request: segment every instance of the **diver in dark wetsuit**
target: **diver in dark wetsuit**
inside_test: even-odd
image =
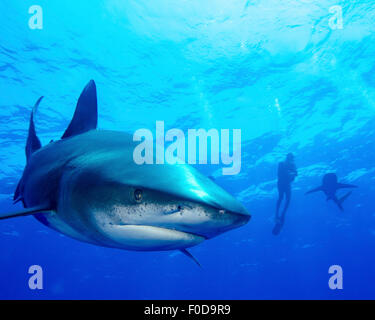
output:
[[[294,161],[294,155],[290,152],[286,157],[285,161],[279,163],[278,170],[278,189],[279,197],[277,202],[276,211],[276,218],[275,216],[276,224],[273,230],[273,234],[275,235],[279,234],[284,223],[285,218],[285,214],[289,206],[291,197],[291,184],[298,175],[296,167]],[[279,216],[280,206],[285,196],[285,204],[281,216]]]

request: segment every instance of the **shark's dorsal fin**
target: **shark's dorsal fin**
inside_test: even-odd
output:
[[[201,266],[198,260],[186,249],[180,249],[181,252],[185,255],[190,258],[200,267],[201,267]]]
[[[72,120],[71,121],[62,138],[63,139],[84,133],[91,130],[96,129],[97,125],[97,94],[95,82],[92,79],[86,86],[80,96],[78,100],[75,112]]]
[[[36,134],[34,122],[34,115],[36,114],[37,110],[38,107],[43,98],[44,97],[40,97],[34,106],[30,117],[29,127],[28,136],[26,144],[25,150],[27,161],[28,161],[32,154],[36,151],[41,148],[41,144],[39,139]]]
[[[49,209],[44,206],[35,206],[37,207],[28,208],[18,212],[6,214],[7,215],[0,215],[0,220],[24,216],[33,215],[38,213],[49,212],[52,210],[50,209]]]

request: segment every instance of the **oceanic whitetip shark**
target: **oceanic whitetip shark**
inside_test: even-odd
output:
[[[180,250],[199,264],[198,262],[186,249],[227,231],[246,224],[251,217],[246,209],[232,196],[188,164],[159,164],[137,165],[133,159],[133,151],[136,146],[132,135],[122,132],[97,130],[97,98],[95,81],[90,81],[79,98],[73,118],[61,139],[42,147],[35,130],[34,119],[38,107],[43,97],[38,100],[31,113],[26,149],[27,163],[14,195],[14,202],[21,201],[25,209],[20,212],[4,215],[0,219],[31,215],[46,226],[78,240],[101,246],[140,251]]]
[[[357,188],[357,186],[349,184],[339,183],[338,180],[337,175],[334,173],[328,173],[323,176],[322,183],[322,185],[307,192],[306,193],[306,194],[310,194],[315,192],[322,191],[327,196],[326,200],[333,200],[342,212],[344,210],[342,203],[350,196],[351,192],[346,193],[345,195],[340,198],[338,198],[336,194],[339,189]]]

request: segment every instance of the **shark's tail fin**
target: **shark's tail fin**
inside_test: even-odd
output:
[[[39,105],[43,98],[44,97],[40,97],[34,106],[31,113],[29,124],[28,136],[25,148],[25,152],[27,161],[28,162],[32,154],[36,151],[41,148],[41,143],[39,139],[36,134],[34,121],[34,117],[37,111]],[[17,186],[13,199],[16,203],[22,199],[22,177]]]
[[[335,202],[341,211],[344,211],[344,209],[342,205],[345,200],[350,196],[352,192],[350,191],[340,198],[338,198],[334,197],[333,201]]]
[[[342,203],[353,193],[351,191],[347,193],[338,200],[340,209],[343,211]]]

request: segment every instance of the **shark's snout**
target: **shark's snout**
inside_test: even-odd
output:
[[[239,227],[243,225],[244,225],[250,221],[251,217],[250,215],[246,215],[241,213],[233,213],[233,220],[235,227]]]
[[[246,224],[251,218],[252,217],[248,214],[239,213],[233,212],[221,212],[224,210],[220,210],[219,213],[220,214],[224,216],[222,222],[217,225],[215,229],[208,233],[206,238],[211,238],[219,234],[238,228]]]
[[[236,228],[243,226],[250,220],[251,216],[245,212],[239,213],[221,209],[197,206],[192,205],[191,210],[184,210],[178,219],[179,221],[173,225],[174,229],[184,232],[192,233],[204,238],[209,239]]]

